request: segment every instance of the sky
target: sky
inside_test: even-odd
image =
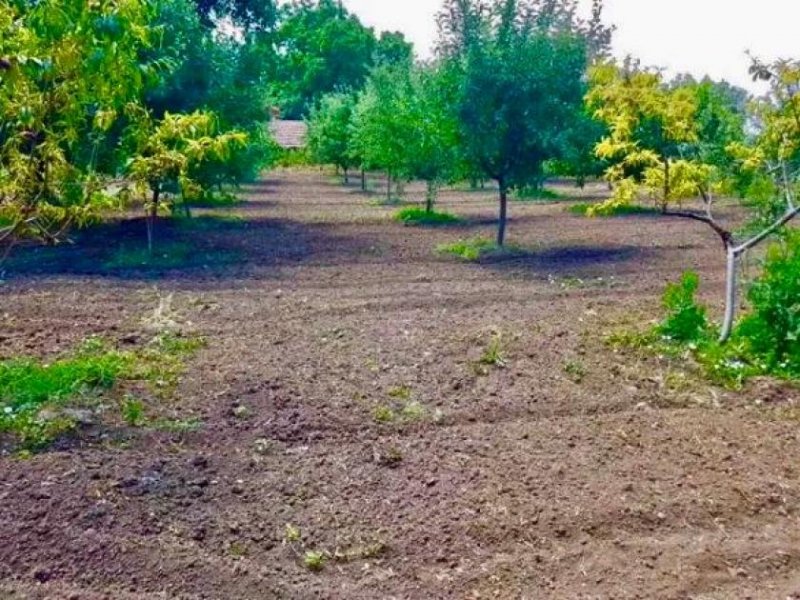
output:
[[[747,51],[766,60],[791,57],[800,59],[800,0],[606,0],[606,21],[617,26],[613,51],[619,56],[630,54],[640,58],[644,65],[666,67],[669,73],[690,72],[697,76],[709,75],[716,79],[725,79],[756,92],[762,89],[749,79]],[[436,35],[435,17],[440,5],[440,0],[344,0],[344,4],[367,24],[379,30],[400,30],[414,43],[421,58],[428,57]],[[591,0],[579,0],[586,10]]]

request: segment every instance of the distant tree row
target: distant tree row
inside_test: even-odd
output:
[[[666,218],[682,218],[706,224],[722,240],[728,259],[727,312],[721,337],[729,337],[736,309],[737,264],[743,253],[777,233],[800,212],[796,199],[800,179],[800,63],[791,60],[768,65],[753,61],[752,76],[770,83],[770,95],[757,101],[731,84],[683,75],[667,81],[660,70],[647,68],[630,58],[620,63],[610,58],[609,51],[613,30],[602,23],[602,0],[594,1],[590,18],[580,19],[575,0],[448,0],[439,16],[440,38],[436,58],[428,64],[401,62],[374,67],[364,87],[339,91],[320,100],[309,116],[311,153],[318,162],[337,165],[345,174],[352,168],[380,170],[387,174],[387,195],[392,193],[391,184],[413,179],[428,182],[427,212],[433,211],[437,188],[446,183],[464,180],[494,180],[499,190],[498,247],[505,245],[509,192],[541,187],[547,175],[574,176],[581,185],[589,176],[603,176],[614,190],[611,199],[592,208],[590,214],[609,213],[631,204],[648,203]],[[750,214],[749,226],[740,232],[722,226],[714,211],[718,195],[742,198]]]

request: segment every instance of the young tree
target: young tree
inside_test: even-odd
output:
[[[318,106],[312,109],[308,122],[308,146],[314,161],[320,164],[331,164],[342,170],[345,183],[349,183],[349,170],[358,164],[351,151],[352,125],[353,117],[356,101],[355,95],[347,93],[332,93],[323,97]]]
[[[726,113],[724,106],[703,96],[709,91],[693,85],[672,88],[664,84],[660,73],[640,69],[630,63],[622,68],[610,63],[594,69],[588,102],[609,127],[610,133],[597,147],[598,156],[617,162],[606,173],[615,188],[614,197],[595,208],[598,212],[648,199],[654,202],[664,216],[690,219],[708,225],[722,241],[727,257],[726,308],[721,337],[723,342],[729,339],[735,318],[738,262],[743,254],[777,232],[798,214],[795,198],[798,184],[800,137],[800,94],[797,89],[800,78],[800,64],[780,63],[770,66],[756,65],[755,72],[772,83],[771,98],[759,105],[756,113],[761,123],[761,132],[756,143],[750,147],[739,141],[745,136],[735,128],[743,122]],[[740,162],[740,168],[753,171],[764,185],[759,187],[762,204],[756,216],[761,225],[757,232],[742,239],[719,222],[714,215],[715,192],[724,191],[729,183],[725,167],[728,160],[720,156],[720,148],[725,146]],[[684,209],[683,204],[699,197],[702,201],[702,210]]]
[[[408,149],[413,145],[415,133],[410,123],[410,107],[407,100],[413,95],[412,88],[411,75],[406,65],[376,67],[359,97],[353,115],[351,151],[354,155],[360,157],[364,168],[382,170],[387,173],[387,200],[391,200],[392,182],[410,176],[409,154]]]
[[[405,88],[406,96],[402,103],[408,111],[403,120],[410,131],[407,137],[411,143],[406,148],[406,163],[409,176],[426,182],[426,210],[429,214],[433,212],[439,188],[454,176],[458,159],[458,119],[449,101],[456,92],[457,82],[449,71],[442,66],[432,66],[415,69],[412,73],[411,85]]]
[[[146,213],[148,250],[152,253],[154,241],[154,229],[159,210],[165,207],[164,196],[169,193],[174,195],[180,193],[185,207],[187,197],[202,192],[202,184],[194,174],[202,170],[203,164],[209,161],[222,162],[229,160],[234,150],[246,146],[247,135],[240,131],[219,132],[216,117],[211,113],[197,112],[186,115],[172,115],[168,113],[158,122],[144,109],[133,109],[132,119],[134,124],[129,128],[128,141],[131,146],[131,157],[128,162],[127,175],[132,180],[135,192],[142,198]]]
[[[500,208],[497,245],[505,245],[509,190],[541,182],[544,163],[561,155],[565,144],[566,126],[581,109],[587,60],[586,25],[576,18],[576,2],[568,0],[449,0],[439,17],[440,35],[439,51],[443,60],[460,75],[460,84],[455,103],[459,119],[459,135],[465,158],[472,168],[498,183]]]

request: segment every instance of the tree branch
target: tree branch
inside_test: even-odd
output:
[[[733,242],[733,236],[731,232],[725,229],[717,223],[715,219],[711,215],[708,209],[706,215],[688,211],[674,211],[664,208],[661,213],[665,216],[688,219],[703,223],[711,227],[714,231],[721,239],[726,249],[730,247]]]
[[[800,207],[796,207],[789,210],[779,219],[760,233],[735,248],[734,252],[739,255],[754,247],[794,219],[800,212]]]

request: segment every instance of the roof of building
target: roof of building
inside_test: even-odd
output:
[[[305,148],[307,141],[307,133],[308,129],[307,124],[303,121],[273,119],[270,123],[270,131],[277,144],[283,148],[288,149],[296,149]]]

